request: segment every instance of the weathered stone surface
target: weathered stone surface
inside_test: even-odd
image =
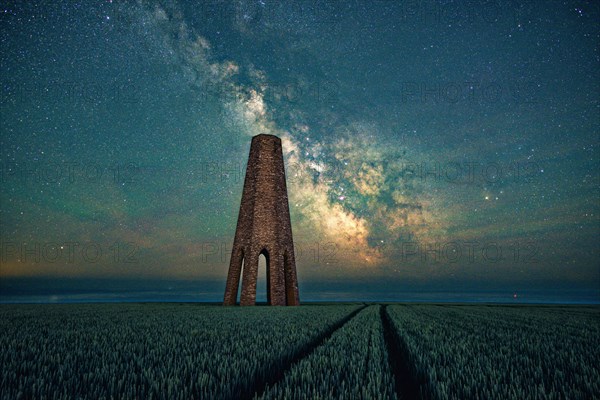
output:
[[[235,305],[243,262],[242,292],[240,298],[240,305],[255,305],[258,262],[260,254],[264,254],[267,262],[267,300],[270,305],[299,305],[299,298],[292,233],[281,143],[277,136],[263,134],[255,136],[252,140],[238,219],[225,292],[224,305]]]

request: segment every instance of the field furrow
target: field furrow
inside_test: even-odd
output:
[[[410,363],[409,355],[405,345],[395,329],[387,311],[387,306],[383,306],[380,313],[384,331],[384,336],[387,349],[389,363],[394,379],[397,398],[402,399],[413,399],[418,397],[420,385],[412,371],[413,366]]]
[[[388,358],[380,315],[380,305],[374,305],[366,308],[337,331],[311,354],[293,366],[278,383],[267,388],[261,399],[389,399],[396,398],[392,373],[389,367]]]
[[[290,358],[289,357],[284,361],[279,360],[269,366],[265,367],[266,374],[260,376],[251,387],[249,387],[245,394],[240,395],[240,399],[250,399],[261,396],[266,388],[274,385],[282,379],[293,364],[300,362],[304,358],[309,356],[314,350],[320,346],[332,336],[336,331],[340,329],[357,314],[367,306],[364,306],[353,311],[345,317],[329,327],[313,340],[309,342],[299,351]]]

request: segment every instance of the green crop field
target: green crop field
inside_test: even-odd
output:
[[[455,399],[600,399],[600,309],[596,307],[557,306],[318,304],[295,307],[227,307],[193,304],[73,304],[69,305],[0,305],[0,399],[307,399],[392,399],[396,398]]]

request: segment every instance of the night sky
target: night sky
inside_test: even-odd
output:
[[[301,300],[394,299],[600,302],[599,60],[600,3],[591,2],[308,0],[113,2],[46,1],[0,2],[0,178],[0,301],[63,301],[132,299],[218,301],[222,299],[251,138],[262,133],[278,135],[283,143]],[[264,275],[257,299],[265,299]]]

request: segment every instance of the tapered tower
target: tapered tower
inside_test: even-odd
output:
[[[253,137],[250,150],[237,225],[231,257],[224,298],[224,305],[235,305],[241,274],[242,280],[241,305],[255,305],[259,255],[264,254],[266,261],[267,283],[267,300],[270,305],[299,305],[299,298],[292,233],[281,142],[277,136],[261,134]]]

